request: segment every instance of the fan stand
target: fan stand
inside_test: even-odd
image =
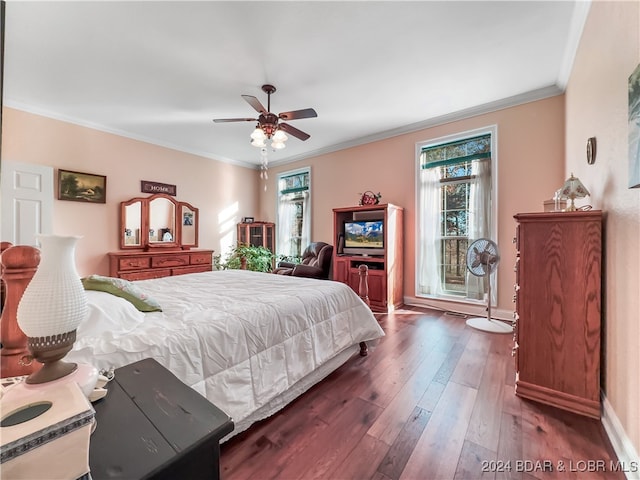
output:
[[[490,278],[489,280],[490,273],[484,276],[487,289],[487,296],[488,300],[487,305],[487,317],[475,317],[469,318],[466,322],[467,325],[475,329],[491,333],[496,333],[507,334],[513,332],[513,328],[502,321],[497,321],[491,318],[491,291]]]

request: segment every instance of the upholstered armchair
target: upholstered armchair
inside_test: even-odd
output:
[[[329,277],[332,259],[333,246],[323,242],[312,242],[304,251],[301,259],[301,263],[297,264],[281,261],[274,270],[276,274],[323,279],[328,279]]]

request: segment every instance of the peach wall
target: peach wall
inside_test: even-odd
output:
[[[513,215],[519,212],[543,211],[543,200],[549,199],[564,180],[564,96],[558,96],[510,108],[343,150],[292,163],[271,168],[267,191],[260,189],[261,217],[276,220],[276,200],[275,183],[279,172],[311,165],[313,226],[311,238],[334,244],[332,208],[358,205],[359,193],[369,190],[382,193],[382,203],[392,203],[405,208],[405,249],[404,268],[405,296],[411,300],[415,294],[415,263],[416,143],[491,125],[498,125],[498,243],[501,249],[502,260],[499,266],[498,308],[506,312],[513,312],[512,297],[513,293],[515,252],[512,242],[515,226]]]
[[[53,229],[56,234],[74,234],[83,236],[77,247],[76,257],[79,274],[84,275],[92,273],[108,274],[107,252],[119,250],[119,202],[141,195],[140,181],[145,180],[177,185],[177,200],[186,201],[199,209],[199,247],[219,251],[235,242],[235,224],[244,216],[253,216],[257,210],[258,194],[257,174],[255,170],[232,165],[80,126],[4,107],[3,114],[2,158],[19,162],[44,165],[75,171],[107,175],[107,204],[90,204],[53,199]]]
[[[628,189],[628,119],[628,78],[640,62],[640,2],[601,2],[592,3],[566,93],[566,175],[573,171],[591,192],[590,203],[606,212],[606,221],[604,277],[604,310],[605,314],[604,375],[603,390],[622,426],[635,448],[636,457],[640,447],[640,331],[640,189]],[[588,165],[585,159],[585,145],[588,137],[597,137],[597,157],[594,165]]]

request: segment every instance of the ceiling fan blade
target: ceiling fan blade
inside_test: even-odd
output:
[[[218,123],[234,122],[253,121],[257,121],[257,119],[253,118],[229,118],[227,119],[213,119],[213,122]]]
[[[310,135],[288,124],[284,123],[279,123],[279,128],[283,130],[293,136],[303,141],[307,140],[310,136]]]
[[[268,112],[258,99],[256,97],[248,95],[242,95],[242,99],[243,97],[254,109],[260,113],[265,114],[269,113]]]
[[[279,114],[279,118],[285,120],[291,120],[317,117],[316,111],[312,108],[306,108],[308,109],[294,110],[296,111],[283,112]]]

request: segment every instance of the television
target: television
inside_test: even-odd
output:
[[[380,219],[378,220],[353,220],[344,222],[344,242],[343,253],[347,254],[369,256],[383,256],[385,252],[384,239],[384,221]]]

